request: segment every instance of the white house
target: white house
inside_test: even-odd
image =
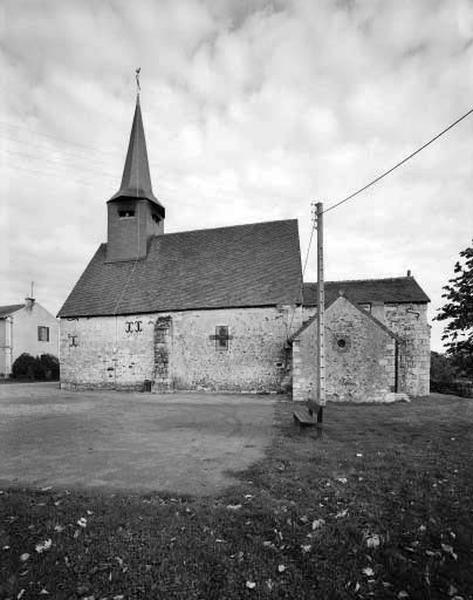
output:
[[[32,298],[26,298],[24,304],[0,306],[0,377],[9,377],[14,361],[23,353],[28,353],[34,356],[38,356],[42,354],[52,354],[58,357],[59,326],[56,318]]]

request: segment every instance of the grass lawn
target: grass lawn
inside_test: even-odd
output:
[[[265,459],[239,475],[239,484],[218,497],[186,498],[161,493],[143,495],[91,493],[53,489],[33,492],[27,489],[4,488],[0,494],[0,598],[115,599],[148,598],[211,599],[254,598],[341,599],[348,598],[473,599],[473,400],[437,395],[409,403],[384,406],[327,405],[322,436],[312,429],[300,433],[293,423],[291,403],[278,403],[275,436]]]

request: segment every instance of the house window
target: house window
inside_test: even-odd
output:
[[[215,335],[211,335],[209,339],[215,340],[215,344],[216,350],[228,350],[229,346],[229,340],[233,338],[229,334],[229,330],[228,326],[217,326],[215,330]]]
[[[70,347],[77,347],[78,345],[78,335],[70,334],[68,334],[69,346]]]
[[[133,218],[135,215],[135,211],[130,209],[126,209],[128,210],[119,210],[118,213],[120,218]]]
[[[360,303],[359,306],[361,308],[366,311],[366,312],[371,313],[371,303]]]
[[[38,326],[38,341],[47,342],[49,342],[49,327],[43,326]]]

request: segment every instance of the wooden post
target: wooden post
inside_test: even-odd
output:
[[[325,391],[325,363],[324,340],[324,315],[325,303],[324,280],[323,241],[323,203],[319,202],[316,205],[317,247],[317,368],[316,372],[317,376],[317,402],[320,407],[317,417],[317,422],[322,422],[323,418],[323,408],[326,404]]]

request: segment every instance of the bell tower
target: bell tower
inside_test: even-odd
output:
[[[165,210],[163,206],[153,194],[143,125],[140,104],[140,97],[138,88],[135,110],[123,174],[120,189],[107,203],[107,262],[125,261],[144,258],[147,254],[148,242],[151,236],[164,234],[164,226]]]

